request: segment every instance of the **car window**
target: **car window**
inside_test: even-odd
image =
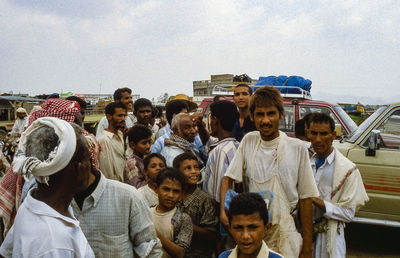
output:
[[[280,130],[286,132],[294,132],[294,124],[295,120],[294,113],[294,106],[292,105],[284,105],[284,118],[280,120]]]
[[[347,126],[349,128],[350,132],[354,132],[358,127],[356,123],[354,121],[343,109],[343,108],[338,105],[335,105],[334,108],[338,114],[339,116],[344,122]]]
[[[324,113],[328,115],[333,118],[334,121],[336,126],[341,126],[341,124],[337,118],[332,111],[328,108],[324,107],[306,106],[301,106],[300,109],[300,119],[301,119],[306,115],[309,113],[315,112],[319,112]],[[342,133],[346,133],[345,130],[344,131],[342,127]]]
[[[400,110],[396,110],[385,119],[376,129],[380,131],[382,142],[381,147],[388,149],[400,149]],[[368,144],[368,138],[363,144],[363,146],[367,146]]]
[[[306,114],[314,112],[319,112],[327,114],[333,118],[335,122],[335,124],[340,125],[340,122],[338,121],[336,117],[330,109],[323,107],[317,107],[311,106],[313,107],[307,106],[303,106],[301,107],[300,108],[300,119],[302,119]]]
[[[347,142],[354,143],[367,128],[386,110],[388,106],[386,105],[384,105],[379,108],[363,122],[362,122],[356,130],[352,132],[350,136],[346,140]]]

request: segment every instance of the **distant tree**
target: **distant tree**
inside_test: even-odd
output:
[[[166,103],[167,102],[169,97],[168,93],[164,93],[162,94],[157,98],[158,102],[162,103]]]

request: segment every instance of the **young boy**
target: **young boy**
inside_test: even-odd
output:
[[[129,145],[133,152],[133,154],[128,157],[127,160],[124,173],[124,182],[129,184],[137,188],[139,188],[146,184],[146,179],[144,173],[144,169],[143,160],[144,156],[150,154],[150,149],[152,142],[151,138],[152,134],[151,130],[147,127],[142,125],[134,125],[128,132],[128,137]]]
[[[137,190],[140,192],[150,208],[155,207],[158,203],[158,196],[156,192],[157,185],[156,183],[156,179],[159,172],[166,167],[166,162],[164,157],[160,154],[156,153],[152,153],[143,159],[144,169],[144,173],[146,177],[146,182],[147,184]]]
[[[193,224],[193,239],[190,248],[190,257],[211,257],[214,250],[216,237],[216,226],[218,222],[216,211],[216,204],[211,196],[210,196],[199,188],[197,184],[200,179],[200,172],[198,160],[195,155],[189,152],[186,152],[176,156],[173,162],[173,167],[179,170],[185,178],[185,182],[182,195],[182,201],[179,205],[183,212],[187,213],[191,217]]]
[[[242,193],[233,198],[230,204],[228,215],[230,231],[237,244],[235,248],[224,252],[220,254],[219,258],[236,258],[240,257],[265,258],[279,258],[284,256],[269,249],[263,239],[269,227],[268,220],[268,212],[265,201],[263,199],[259,194],[253,193]]]
[[[159,204],[156,206],[150,209],[153,216],[153,220],[157,235],[161,242],[163,247],[163,257],[176,257],[183,258],[190,247],[193,231],[192,223],[190,218],[187,214],[176,208],[176,204],[181,197],[183,184],[185,179],[179,171],[173,168],[166,168],[158,173],[156,180],[157,186],[156,191],[158,195]]]

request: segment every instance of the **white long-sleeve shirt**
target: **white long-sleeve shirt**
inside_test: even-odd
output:
[[[12,135],[21,135],[23,131],[24,131],[28,124],[28,117],[24,117],[23,119],[17,118],[19,119],[16,119],[11,132]]]
[[[317,169],[315,164],[316,158],[315,154],[311,159],[311,165],[314,173],[317,186],[320,193],[320,197],[324,200],[326,210],[324,214],[319,208],[315,207],[314,212],[314,218],[316,218],[324,216],[325,218],[347,223],[353,220],[355,213],[355,208],[342,208],[331,202],[331,196],[333,183],[335,158],[335,152],[333,151],[326,159],[323,165]],[[327,233],[319,233],[314,244],[314,257],[322,258],[329,257],[327,246]],[[343,223],[339,223],[339,228],[335,243],[335,257],[346,257],[346,245],[344,235],[344,227]]]

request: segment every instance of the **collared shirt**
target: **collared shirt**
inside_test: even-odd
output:
[[[236,151],[239,145],[239,143],[235,138],[231,137],[230,138],[226,138],[214,144],[210,145],[209,159],[208,159],[205,170],[206,176],[205,182],[203,184],[203,190],[208,193],[219,203],[220,201],[220,187],[221,181],[229,165],[232,161]]]
[[[178,204],[178,207],[184,212],[190,216],[193,224],[198,226],[209,230],[216,231],[216,228],[218,221],[216,209],[216,204],[211,197],[211,196],[206,193],[198,188],[182,202]],[[202,239],[195,236],[193,236],[192,241],[189,252],[191,257],[195,258],[196,257],[203,258],[207,257],[211,257],[215,243],[211,242],[206,242]]]
[[[317,169],[315,164],[317,157],[315,153],[310,160],[313,171],[315,176],[315,180],[321,197],[324,201],[326,211],[323,213],[321,209],[314,207],[314,220],[323,216],[327,218],[343,222],[351,222],[355,214],[355,208],[342,208],[331,202],[331,193],[332,193],[335,164],[335,151],[332,151],[325,161],[323,165]],[[327,246],[327,233],[319,233],[314,243],[314,249],[313,247],[314,257],[318,258],[329,257]],[[346,245],[344,235],[344,227],[342,222],[338,226],[338,232],[336,236],[335,247],[335,257],[346,257]]]
[[[64,216],[43,202],[33,198],[30,190],[26,199],[19,209],[14,224],[7,235],[0,249],[0,254],[5,257],[72,257],[95,257],[93,252],[84,234],[79,226],[79,222],[74,217],[70,206],[68,210],[72,218]]]
[[[282,258],[284,257],[280,254],[270,249],[269,248],[265,242],[263,240],[261,248],[257,256],[257,258]],[[237,245],[234,249],[230,250],[224,252],[219,255],[219,258],[238,258],[239,256],[238,246]]]
[[[135,188],[130,185],[107,179],[102,175],[96,189],[85,199],[81,211],[75,201],[72,202],[72,207],[77,218],[80,222],[82,230],[85,234],[97,257],[133,257],[135,253],[139,257],[159,257],[161,254],[161,244],[156,235],[154,227],[149,209]]]
[[[23,134],[21,133],[25,130],[25,126],[26,128],[28,124],[28,117],[25,117],[22,119],[19,118],[15,120],[14,125],[11,132],[12,135],[18,135]]]
[[[108,121],[105,115],[99,122],[97,126],[96,134],[96,138],[99,140],[100,139],[102,135],[104,130],[107,128],[108,128]],[[136,122],[136,118],[132,115],[129,115],[129,113],[125,120],[127,128],[131,128],[134,124]]]
[[[127,158],[124,173],[124,182],[129,184],[137,188],[139,188],[145,185],[146,184],[146,180],[144,172],[144,167],[143,160],[138,156],[134,154],[133,154]]]
[[[125,155],[125,151],[123,139],[123,133],[118,130],[118,134],[115,134],[106,130],[104,130],[102,137],[98,140],[101,147],[101,151],[99,157],[99,161],[100,169],[107,178],[117,180],[122,182],[124,177],[123,176],[124,171],[126,162]]]

